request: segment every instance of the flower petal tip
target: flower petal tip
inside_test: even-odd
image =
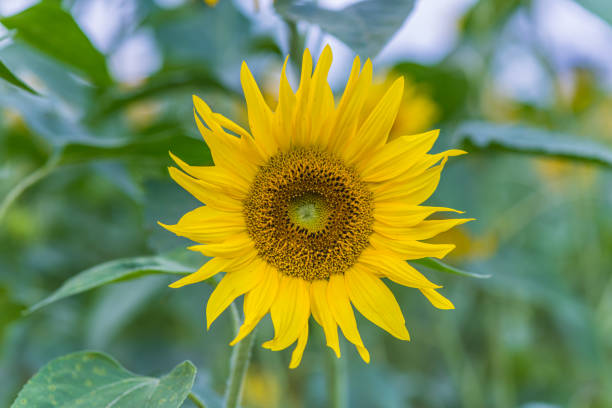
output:
[[[179,282],[183,279],[180,279],[174,282],[169,284],[168,287],[175,289],[184,286],[184,284],[180,283]]]

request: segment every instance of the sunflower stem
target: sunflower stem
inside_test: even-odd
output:
[[[333,352],[330,349],[328,354],[329,362],[329,395],[332,408],[348,408],[348,376],[346,364],[346,358],[337,358]]]
[[[230,372],[225,397],[225,408],[237,408],[241,402],[244,381],[250,360],[251,352],[255,337],[255,328],[250,334],[236,344],[232,353],[230,365]],[[240,317],[236,308],[232,303],[232,313],[236,335],[240,324]]]

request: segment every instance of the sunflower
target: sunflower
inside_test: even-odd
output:
[[[239,296],[244,295],[244,320],[237,335],[230,344],[234,345],[248,335],[265,315],[270,313],[274,329],[274,338],[262,344],[265,349],[282,350],[297,342],[291,358],[290,369],[299,366],[308,338],[310,315],[323,328],[328,346],[340,357],[338,326],[366,363],[371,359],[359,333],[352,305],[368,319],[399,339],[410,340],[404,318],[395,297],[383,282],[383,278],[417,289],[438,309],[453,309],[454,305],[437,291],[441,288],[404,261],[428,257],[443,258],[455,245],[420,242],[470,220],[464,219],[427,220],[430,214],[453,209],[420,205],[435,191],[447,158],[465,153],[459,150],[428,154],[438,136],[438,130],[387,141],[402,99],[403,78],[394,81],[363,122],[358,120],[372,83],[372,64],[368,59],[362,68],[359,57],[355,58],[344,93],[337,104],[326,78],[333,58],[328,45],[322,52],[313,74],[313,61],[308,49],[304,53],[299,89],[294,93],[286,77],[287,57],[281,73],[278,104],[273,111],[266,103],[246,63],[241,67],[241,81],[246,99],[250,132],[210,109],[204,101],[194,95],[194,115],[196,123],[212,154],[215,166],[191,166],[171,154],[180,169],[169,167],[170,176],[181,186],[205,204],[184,215],[175,226],[160,224],[172,232],[201,244],[189,248],[211,258],[199,270],[169,285],[175,288],[205,280],[221,272],[225,274],[209,298],[206,309],[207,327]]]

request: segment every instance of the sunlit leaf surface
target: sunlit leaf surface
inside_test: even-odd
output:
[[[125,369],[115,360],[103,353],[86,351],[71,354],[55,359],[42,368],[26,385],[19,394],[11,408],[45,408],[49,407],[68,408],[132,408],[136,407],[149,408],[179,408],[189,393],[194,381],[196,370],[192,363],[187,361],[177,366],[168,374],[160,378],[138,376]]]

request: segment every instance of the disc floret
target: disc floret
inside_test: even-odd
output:
[[[331,274],[344,272],[354,264],[365,247],[372,232],[373,214],[372,194],[353,169],[328,153],[312,148],[296,148],[272,156],[266,164],[260,167],[244,205],[244,214],[249,235],[253,240],[259,255],[286,275],[303,278],[309,281],[316,279],[328,279]]]

